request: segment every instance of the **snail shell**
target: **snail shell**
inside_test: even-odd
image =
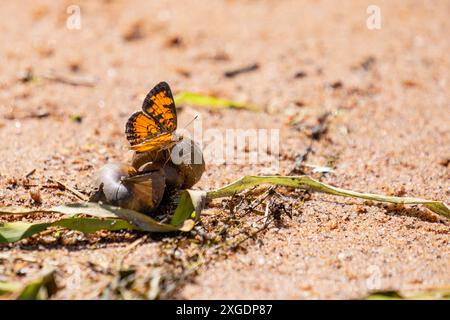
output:
[[[131,166],[118,163],[107,164],[98,171],[97,178],[98,191],[91,197],[91,201],[102,201],[109,204],[138,211],[144,213],[150,213],[159,206],[166,191],[175,191],[180,189],[189,188],[199,181],[205,169],[205,164],[200,147],[189,138],[185,138],[168,150],[134,153]],[[173,159],[177,160],[175,164]]]
[[[106,165],[99,170],[97,177],[97,183],[100,188],[100,194],[98,200],[111,204],[145,213],[150,213],[159,205],[163,197],[165,189],[165,178],[164,173],[161,169],[140,174],[132,167],[122,164],[112,163]]]
[[[167,186],[171,188],[189,188],[199,181],[205,169],[205,164],[202,151],[198,144],[188,137],[184,137],[181,141],[176,144],[169,150],[141,152],[134,153],[131,164],[134,169],[139,172],[146,172],[153,169],[158,166],[163,168],[165,174]]]

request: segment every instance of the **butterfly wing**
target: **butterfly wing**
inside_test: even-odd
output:
[[[131,146],[130,149],[139,152],[143,152],[148,151],[165,149],[168,146],[173,142],[173,138],[172,133],[164,133],[152,139],[146,140],[141,143],[134,145]]]
[[[144,142],[145,140],[150,139],[157,137],[160,133],[160,128],[158,124],[152,119],[145,115],[143,112],[139,111],[134,113],[127,122],[126,127],[126,136],[132,147],[139,144]]]
[[[160,128],[161,132],[174,132],[177,126],[177,121],[176,110],[174,101],[171,90],[169,86],[166,82],[161,82],[153,88],[147,95],[143,103],[142,111],[149,117],[155,121]]]
[[[142,111],[134,113],[129,119],[126,125],[126,134],[132,150],[142,152],[157,149],[165,146],[172,141],[172,134],[175,130],[177,126],[176,110],[173,98],[169,85],[165,82],[161,82],[152,89],[147,95],[143,104]]]

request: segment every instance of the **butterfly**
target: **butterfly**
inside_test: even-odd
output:
[[[168,149],[181,138],[174,133],[177,127],[177,120],[176,109],[170,86],[165,82],[160,82],[148,93],[143,103],[142,110],[131,115],[126,124],[126,128],[125,132],[128,140],[131,146],[130,149],[139,152]]]

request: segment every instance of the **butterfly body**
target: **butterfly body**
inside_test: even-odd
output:
[[[170,86],[165,82],[161,82],[152,89],[147,95],[143,103],[142,110],[131,115],[126,125],[126,136],[131,146],[130,149],[139,152],[168,149],[182,138],[175,133],[177,125],[176,109]]]

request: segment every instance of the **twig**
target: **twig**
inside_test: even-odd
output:
[[[48,117],[52,114],[51,113],[47,111],[42,111],[40,112],[32,112],[29,114],[23,117],[24,118],[35,118],[40,119]]]
[[[248,234],[246,230],[241,230],[239,231],[235,234],[232,236],[236,237],[242,234],[244,234],[248,236]],[[265,217],[265,216],[259,218],[254,221],[253,221],[252,225],[256,225],[257,224],[266,218]],[[268,221],[264,223],[268,224],[267,225],[267,226],[273,221]]]
[[[270,208],[272,204],[272,200],[271,200],[267,202],[266,205],[264,219],[264,221],[263,225],[267,225],[268,223],[268,222],[270,215],[271,212]]]
[[[317,141],[321,139],[323,135],[327,133],[329,124],[329,117],[333,114],[330,112],[326,112],[324,113],[318,117],[318,125],[314,126],[311,130],[310,134],[310,138]]]
[[[135,248],[140,244],[145,241],[148,237],[148,235],[145,235],[140,238],[136,240],[124,249],[127,251],[127,255]]]
[[[52,81],[58,82],[75,86],[86,86],[91,87],[95,86],[98,82],[98,79],[91,77],[76,77],[63,75],[59,75],[52,72],[50,72],[43,75],[42,74],[42,78]]]
[[[254,232],[250,234],[246,237],[242,239],[236,243],[230,246],[230,250],[234,250],[238,247],[244,242],[251,238],[253,238],[259,233],[264,230],[269,226],[272,221],[267,221],[269,222],[265,222],[263,226],[258,229]]]
[[[126,257],[140,244],[146,240],[147,240],[148,236],[146,235],[144,235],[123,249],[124,253],[122,256],[120,256],[118,261],[116,265],[116,271],[119,272],[123,267],[123,263]]]
[[[72,193],[80,199],[84,201],[88,201],[89,198],[88,197],[77,190],[71,187],[66,185],[59,181],[49,178],[50,181],[55,183],[59,186],[65,189],[66,190],[70,191]]]
[[[299,154],[296,155],[295,159],[294,166],[290,172],[289,175],[291,175],[298,171],[302,172],[301,168],[303,164],[304,161],[306,161],[309,155],[313,150],[312,148],[313,140],[311,139],[309,145],[303,153]]]
[[[102,295],[107,296],[113,292],[121,297],[125,299],[132,299],[133,297],[129,295],[129,292],[125,291],[121,286],[121,281],[124,281],[121,278],[121,273],[123,270],[123,265],[126,258],[137,246],[146,240],[148,236],[144,234],[144,236],[136,240],[127,246],[123,249],[124,255],[115,256],[113,259],[114,268],[112,270],[112,279],[103,291]],[[134,275],[135,270],[129,270],[132,271],[128,276]]]
[[[264,192],[261,197],[257,199],[252,201],[248,207],[244,208],[244,214],[246,214],[250,212],[255,210],[259,205],[261,205],[264,200],[272,193],[275,188],[274,186],[271,186]]]
[[[24,187],[39,187],[53,189],[59,189],[62,187],[59,185],[43,184],[44,185],[36,184],[23,184]]]
[[[25,175],[25,178],[29,178],[31,176],[36,172],[36,168],[33,169]]]
[[[259,69],[259,64],[255,63],[254,64],[233,70],[227,71],[224,74],[225,77],[230,78],[234,77],[240,74],[253,71]]]

